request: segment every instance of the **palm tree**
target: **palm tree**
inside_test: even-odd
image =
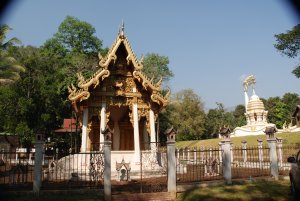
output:
[[[0,25],[0,86],[10,84],[19,79],[20,77],[19,73],[21,72],[25,72],[25,68],[17,63],[16,59],[11,56],[8,55],[7,50],[10,47],[17,43],[20,43],[19,39],[15,38],[15,37],[5,42],[4,41],[6,37],[6,33],[7,33],[12,29],[7,25]]]

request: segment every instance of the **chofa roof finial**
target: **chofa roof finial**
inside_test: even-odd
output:
[[[121,34],[123,37],[124,33],[124,20],[122,18],[122,30]]]

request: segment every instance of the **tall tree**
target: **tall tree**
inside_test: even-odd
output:
[[[103,56],[107,52],[107,48],[102,49],[102,41],[95,36],[95,29],[92,25],[88,23],[71,16],[67,16],[63,22],[60,25],[57,32],[53,36],[52,38],[46,41],[42,47],[42,54],[52,60],[55,59],[55,65],[60,64],[60,70],[64,75],[64,79],[60,85],[60,90],[66,95],[67,90],[67,86],[76,81],[77,79],[76,73],[81,72],[86,76],[90,76],[94,72],[99,69],[97,67],[98,59],[98,55],[99,51]]]
[[[25,71],[25,68],[17,62],[15,58],[8,54],[7,49],[8,51],[8,48],[18,43],[19,45],[20,41],[16,38],[12,38],[9,40],[5,42],[6,36],[6,34],[12,29],[7,25],[1,25],[0,28],[0,86],[3,85],[10,84],[19,79],[20,77],[19,73]]]
[[[169,107],[169,117],[170,123],[174,126],[177,131],[177,140],[194,140],[201,139],[204,132],[204,126],[205,116],[203,103],[198,95],[194,93],[192,89],[187,89],[179,92],[175,94]]]
[[[28,146],[33,139],[33,134],[42,129],[43,130],[49,132],[56,128],[61,126],[62,118],[70,116],[70,106],[65,97],[59,92],[58,87],[64,78],[64,75],[59,71],[57,66],[53,65],[53,61],[48,60],[48,57],[44,57],[41,53],[41,49],[29,46],[27,47],[12,47],[9,51],[14,57],[18,58],[19,62],[27,66],[26,72],[21,75],[21,79],[9,86],[0,88],[0,93],[1,97],[0,104],[0,116],[2,116],[0,130],[18,134],[23,145]]]
[[[295,26],[290,30],[289,30],[285,33],[283,33],[276,35],[275,36],[277,43],[274,45],[276,49],[282,53],[283,54],[291,58],[294,58],[298,56],[299,55],[300,47],[300,24],[299,24]],[[298,63],[298,66],[291,72],[298,78],[300,78],[300,66]]]
[[[294,111],[297,105],[300,104],[300,98],[298,94],[296,93],[285,93],[282,98],[282,102],[286,104],[287,105],[287,109],[290,115],[291,114],[294,112]]]
[[[245,110],[245,106],[243,105],[237,105],[235,108],[234,112],[233,110],[233,115],[235,119],[235,124],[233,125],[234,127],[246,125]]]
[[[158,81],[161,77],[164,81],[167,81],[174,76],[173,72],[169,69],[169,61],[168,57],[159,55],[160,54],[154,53],[149,53],[145,55],[143,63],[144,67],[143,70],[148,77],[150,78],[154,77],[154,81]]]
[[[102,41],[100,40],[95,36],[94,37],[95,32],[96,32],[94,27],[88,23],[71,16],[67,16],[65,20],[61,23],[58,29],[58,31],[54,36],[54,37],[64,48],[70,52],[82,53],[85,54],[92,54],[97,53],[102,50],[101,49],[102,45]]]

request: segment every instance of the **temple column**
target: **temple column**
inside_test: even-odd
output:
[[[145,119],[143,127],[143,138],[144,148],[145,150],[149,150],[150,149],[149,142],[149,138],[147,128],[147,124]]]
[[[104,134],[101,132],[105,130],[106,124],[106,104],[107,103],[103,102],[101,107],[100,116],[100,144],[99,148],[101,149],[104,142]]]
[[[155,141],[156,143],[155,134],[156,136],[155,131],[155,118],[154,113],[152,109],[150,109],[149,114],[150,132],[150,136],[151,150],[155,150],[156,146]]]
[[[139,130],[139,122],[138,113],[137,100],[135,101],[133,101],[133,107],[132,107],[134,126],[134,162],[139,163],[140,161],[140,147]],[[136,92],[136,88],[133,88],[133,92]]]
[[[88,118],[88,108],[85,108],[83,112],[83,118],[82,133],[81,148],[81,152],[86,152],[87,150],[86,151],[87,146],[86,148],[87,142],[87,134]]]

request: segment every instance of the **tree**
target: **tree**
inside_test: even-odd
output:
[[[76,18],[71,16],[67,16],[65,20],[61,23],[58,29],[58,31],[54,36],[54,37],[67,51],[72,52],[87,54],[92,54],[97,53],[102,50],[101,49],[102,45],[102,41],[97,38],[94,34],[96,32],[94,27],[88,23],[83,21],[81,21]]]
[[[287,104],[286,104],[282,101],[280,97],[271,97],[266,100],[262,99],[264,103],[265,107],[265,108],[268,112],[268,120],[270,123],[274,123],[278,128],[282,128],[283,124],[290,121],[290,112],[289,112]]]
[[[40,130],[44,130],[48,133],[54,129],[61,126],[62,119],[65,117],[70,116],[70,106],[65,97],[59,92],[58,87],[59,85],[64,78],[64,75],[60,72],[58,67],[51,62],[47,57],[43,57],[40,48],[29,47],[13,47],[8,51],[21,63],[27,66],[26,72],[22,74],[20,79],[12,85],[0,88],[0,93],[1,97],[0,102],[0,111],[1,123],[0,130],[18,134],[21,142],[23,146],[29,146],[35,133]]]
[[[143,63],[144,69],[143,67],[143,72],[150,78],[154,77],[154,82],[156,82],[161,78],[164,80],[162,81],[167,81],[172,77],[174,76],[173,72],[168,68],[169,61],[168,57],[164,56],[160,56],[159,54],[153,53],[149,53],[145,55]]]
[[[288,112],[289,112],[290,116],[291,116],[291,115],[294,111],[297,105],[300,104],[300,98],[298,94],[296,93],[285,93],[282,98],[282,102],[286,104]]]
[[[235,124],[233,125],[234,127],[246,125],[245,110],[246,112],[245,106],[243,105],[237,105],[235,108],[234,112],[233,110],[233,115],[235,119]]]
[[[209,110],[206,116],[205,126],[206,132],[206,138],[213,138],[218,136],[219,130],[219,129],[225,125],[225,120],[224,116],[225,112],[224,105],[221,103],[215,103],[217,104],[217,108]]]
[[[276,35],[275,36],[277,43],[274,45],[276,49],[282,53],[283,54],[291,58],[294,58],[298,56],[300,49],[300,24],[294,26],[292,30],[289,30],[285,33],[283,33]],[[300,77],[300,65],[299,65],[291,72],[298,78]]]
[[[3,85],[10,84],[19,79],[20,77],[19,73],[25,71],[25,68],[17,63],[16,59],[7,53],[7,49],[17,43],[21,42],[16,38],[15,37],[5,42],[7,32],[11,30],[10,26],[5,25],[1,25],[0,28],[0,86]]]
[[[177,140],[194,140],[201,139],[204,132],[204,124],[205,118],[204,107],[200,97],[196,94],[190,89],[186,89],[174,94],[174,98],[169,106],[169,118],[170,124],[172,124],[177,131]]]

